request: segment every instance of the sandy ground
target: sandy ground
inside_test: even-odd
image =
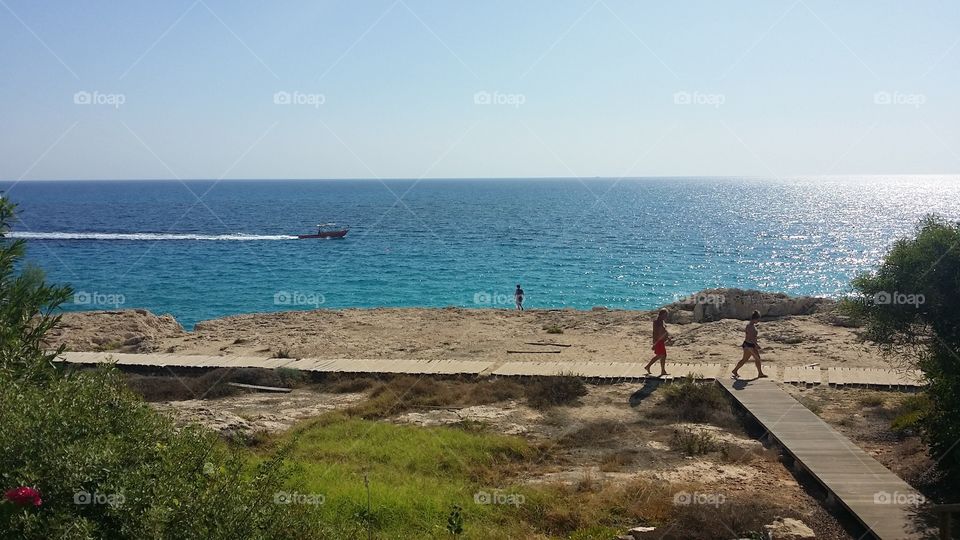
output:
[[[441,309],[372,309],[325,310],[241,315],[199,323],[193,332],[185,332],[168,319],[140,311],[69,313],[64,318],[64,327],[54,334],[53,344],[65,343],[73,351],[170,352],[185,354],[238,355],[271,357],[282,351],[293,357],[431,359],[459,359],[505,361],[527,360],[645,362],[652,356],[650,341],[652,312],[608,310],[581,311],[565,310],[533,310],[521,313],[505,310],[445,308]],[[821,366],[884,367],[889,365],[873,345],[860,343],[856,329],[835,324],[830,312],[807,315],[788,316],[759,323],[763,359],[776,365],[804,365],[818,362]],[[667,324],[676,342],[668,351],[668,361],[726,363],[740,359],[745,321],[726,319],[707,323]],[[509,354],[508,350],[543,350],[560,349],[561,354]],[[528,342],[547,341],[571,345],[561,348],[529,346]]]

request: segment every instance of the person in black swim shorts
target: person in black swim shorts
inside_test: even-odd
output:
[[[760,350],[757,339],[758,335],[756,324],[760,319],[760,314],[757,310],[752,312],[750,320],[745,329],[745,339],[742,345],[743,353],[742,358],[733,370],[732,374],[734,379],[739,378],[739,369],[752,357],[754,360],[758,373],[758,378],[768,377],[762,372]]]

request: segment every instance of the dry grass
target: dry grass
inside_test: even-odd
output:
[[[600,470],[603,472],[616,472],[632,465],[637,457],[640,453],[637,449],[621,449],[610,452],[603,457],[600,463]]]
[[[668,521],[674,526],[666,525],[665,533],[657,538],[667,539],[704,540],[718,538],[762,538],[763,526],[774,521],[778,517],[786,517],[803,518],[796,511],[786,507],[778,507],[770,503],[769,498],[762,493],[739,494],[735,495],[718,493],[723,496],[723,502],[719,504],[700,504],[678,505],[674,507],[673,517]]]
[[[494,379],[476,382],[460,381],[447,381],[430,378],[419,378],[408,376],[402,376],[383,381],[378,381],[369,386],[369,398],[364,402],[349,409],[347,413],[367,419],[383,418],[413,410],[488,404],[522,397],[526,389],[513,380],[503,379]],[[345,381],[338,384],[350,384]]]
[[[298,370],[281,368],[277,369],[245,368],[220,368],[201,374],[185,374],[176,376],[164,375],[145,375],[130,373],[125,374],[125,381],[128,387],[149,402],[158,401],[175,401],[197,399],[214,399],[240,393],[245,391],[227,384],[231,382],[253,385],[292,388],[300,386],[306,382],[306,376]]]
[[[537,524],[537,529],[542,533],[558,537],[567,537],[572,533],[600,527],[623,531],[630,527],[645,523],[661,523],[670,519],[675,512],[672,502],[672,493],[663,483],[642,479],[620,484],[598,482],[588,475],[573,485],[551,485],[529,493],[525,504],[518,508],[521,519]],[[593,538],[606,538],[614,536],[609,534],[605,536],[589,536]]]
[[[592,447],[605,446],[605,444],[616,439],[629,429],[624,423],[610,420],[601,420],[596,422],[590,423],[562,437],[559,442],[562,446],[569,447]]]
[[[868,407],[879,407],[885,405],[885,400],[883,396],[875,393],[872,393],[861,396],[858,401],[861,406]]]

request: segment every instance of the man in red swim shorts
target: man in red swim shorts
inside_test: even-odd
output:
[[[647,375],[651,375],[650,368],[658,359],[660,362],[661,372],[659,376],[664,376],[669,374],[665,371],[665,362],[667,354],[666,347],[666,343],[669,338],[669,334],[665,327],[665,321],[668,315],[667,309],[660,309],[657,319],[653,323],[653,335],[652,339],[653,343],[653,350],[655,355],[648,363],[645,367]]]

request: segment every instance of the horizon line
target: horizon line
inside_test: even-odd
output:
[[[284,178],[280,177],[266,178],[245,177],[241,178],[104,178],[48,178],[16,179],[0,179],[0,183],[9,183],[14,184],[30,182],[222,182],[245,181],[400,181],[413,181],[417,182],[443,180],[578,180],[583,181],[588,180],[681,179],[754,179],[775,180],[821,178],[882,177],[941,177],[960,176],[960,171],[950,173],[861,173],[839,174],[798,174],[777,176],[765,175],[658,175],[632,176],[515,176],[476,177],[464,176],[436,177],[415,178],[411,177],[307,177]]]

